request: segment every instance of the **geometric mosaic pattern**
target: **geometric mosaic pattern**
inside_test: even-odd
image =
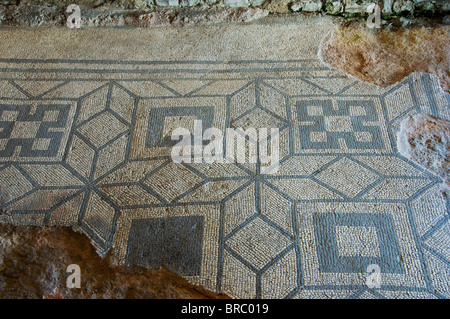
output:
[[[394,86],[384,89],[357,81],[313,59],[290,61],[240,61],[224,64],[190,61],[179,63],[136,61],[130,66],[139,65],[138,73],[124,61],[78,61],[87,71],[78,72],[71,61],[32,61],[36,72],[20,60],[10,60],[11,70],[5,67],[0,74],[0,220],[7,223],[70,226],[88,235],[100,255],[104,255],[114,246],[113,263],[151,267],[164,265],[205,288],[241,298],[450,298],[450,232],[449,201],[439,191],[441,180],[398,154],[395,137],[401,121],[411,114],[426,113],[450,120],[450,97],[442,92],[435,77],[428,74],[414,74]],[[262,127],[279,129],[280,167],[276,173],[268,174],[259,162],[237,164],[175,163],[170,159],[172,129],[181,126],[191,129],[195,120],[202,120],[203,127],[232,128]],[[381,288],[366,287],[367,267],[376,263],[381,269]]]
[[[386,129],[383,121],[380,121],[381,113],[380,105],[377,112],[374,101],[370,100],[346,100],[326,99],[324,100],[300,100],[296,101],[296,108],[297,118],[299,125],[299,132],[298,137],[301,149],[317,149],[336,150],[340,149],[346,151],[350,149],[354,151],[373,150],[384,149],[388,141],[382,137],[386,136]]]
[[[66,128],[70,125],[69,120],[70,104],[38,104],[24,104],[26,105],[14,104],[4,104],[0,105],[1,148],[0,155],[3,158],[8,158],[12,160],[18,159],[35,158],[44,158],[48,159],[62,155],[60,150],[64,149],[62,146],[67,139],[68,131]],[[19,153],[15,154],[16,150]]]

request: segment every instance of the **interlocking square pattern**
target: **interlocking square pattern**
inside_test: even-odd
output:
[[[21,101],[17,101],[16,103],[0,104],[0,157],[12,160],[32,160],[38,158],[45,160],[50,160],[53,158],[60,161],[64,151],[75,109],[74,103],[64,103],[57,104],[50,101],[43,103],[30,103],[31,101],[25,104]]]
[[[30,67],[15,61],[15,77],[0,74],[0,221],[19,224],[74,226],[88,236],[101,256],[114,247],[111,259],[114,264],[156,267],[163,265],[205,288],[239,298],[346,298],[373,297],[450,298],[449,204],[439,191],[440,180],[398,154],[396,140],[399,123],[410,114],[424,112],[448,119],[450,98],[441,91],[435,78],[427,74],[413,74],[394,86],[383,89],[351,79],[344,74],[323,66],[318,60],[302,59],[293,61],[238,61],[231,63],[184,61],[135,61],[133,65],[116,61],[79,61],[89,72],[76,71],[76,77],[67,77],[75,62],[60,60],[56,62],[65,72],[58,73],[50,61],[33,63],[40,77],[28,73]],[[262,170],[261,163],[174,163],[170,156],[174,142],[170,133],[179,126],[192,131],[200,119],[204,130],[215,126],[226,138],[227,128],[279,128],[279,164],[277,171],[270,174]],[[377,264],[381,272],[380,288],[370,288],[366,284],[368,266]],[[121,73],[109,72],[115,68],[121,69]]]

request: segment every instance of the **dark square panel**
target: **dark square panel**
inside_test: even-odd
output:
[[[376,264],[380,266],[382,273],[390,273],[403,274],[405,271],[402,263],[399,245],[392,216],[388,214],[366,213],[316,213],[313,218],[320,270],[321,272],[344,273],[365,273],[369,264]],[[381,257],[341,256],[338,254],[338,250],[335,232],[335,226],[374,227],[376,228]]]
[[[140,219],[133,220],[130,229],[126,259],[126,265],[132,265],[141,266],[149,268],[157,268],[163,266],[181,275],[191,276],[196,275],[200,275],[202,255],[202,247],[204,220],[204,216],[179,216],[181,217],[162,218]]]

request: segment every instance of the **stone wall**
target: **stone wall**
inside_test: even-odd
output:
[[[449,2],[445,0],[440,1],[414,0],[386,0],[382,1],[366,0],[341,0],[337,1],[331,0],[300,0],[295,2],[290,6],[293,11],[303,10],[301,11],[323,11],[328,14],[335,15],[351,15],[366,14],[369,5],[376,2],[382,9],[383,16],[412,14],[429,15],[447,12],[450,10]]]
[[[110,7],[124,9],[142,9],[153,10],[151,9],[198,8],[204,9],[225,7],[232,8],[258,8],[265,9],[272,13],[307,12],[320,12],[331,15],[352,16],[366,15],[368,6],[373,3],[377,3],[382,9],[382,13],[384,17],[403,15],[425,16],[442,15],[446,15],[450,10],[450,1],[446,0],[337,0],[0,0],[0,5],[30,5],[63,6],[73,3],[89,8]]]

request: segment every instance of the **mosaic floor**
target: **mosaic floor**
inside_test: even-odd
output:
[[[155,267],[163,265],[205,288],[239,298],[450,298],[450,226],[447,202],[439,191],[440,180],[397,153],[396,134],[400,123],[407,115],[423,112],[450,120],[450,96],[443,94],[435,77],[428,74],[414,74],[394,86],[384,89],[360,82],[322,64],[315,55],[308,58],[277,60],[146,60],[0,59],[0,221],[21,224],[73,226],[88,236],[101,256],[111,251],[114,263]],[[180,123],[192,123],[193,119],[202,120],[204,127],[228,128],[279,127],[280,166],[276,173],[263,171],[260,163],[174,163],[170,156],[172,145],[167,138]],[[381,288],[371,288],[366,285],[368,265],[379,265]]]

